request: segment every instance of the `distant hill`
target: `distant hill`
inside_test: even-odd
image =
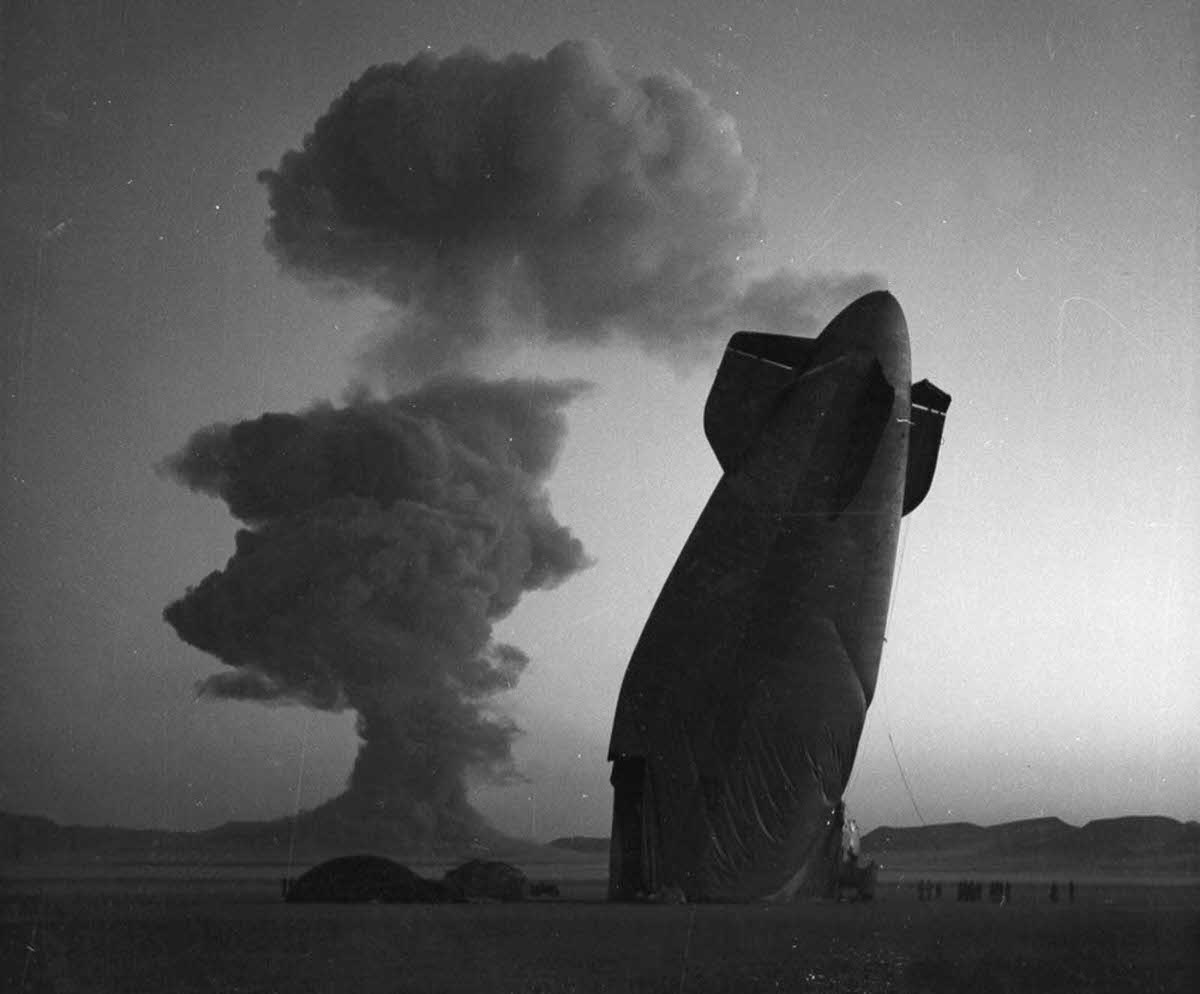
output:
[[[547,844],[552,847],[583,853],[600,853],[607,854],[610,849],[610,839],[606,837],[573,836],[555,838]]]
[[[967,822],[903,828],[879,827],[862,839],[863,853],[889,870],[986,869],[1026,870],[1081,869],[1155,873],[1200,874],[1200,824],[1161,817],[1135,816],[1092,821],[1081,827],[1072,826],[1055,817],[1012,822],[985,828]]]
[[[190,839],[189,833],[106,827],[62,826],[45,817],[0,813],[0,861],[36,860],[53,854],[69,857],[110,856],[116,858],[161,852],[185,846]]]
[[[204,862],[247,861],[267,863],[310,862],[354,851],[366,850],[408,860],[447,861],[480,856],[510,859],[546,859],[551,850],[531,842],[510,838],[484,825],[472,836],[431,844],[416,844],[406,826],[366,819],[355,820],[334,809],[324,806],[296,817],[259,822],[230,822],[209,830],[194,832],[149,830],[112,827],[60,825],[48,818],[0,812],[0,862],[29,862],[67,860],[115,862]]]
[[[335,807],[324,807],[290,818],[261,822],[233,822],[202,832],[181,832],[86,826],[64,826],[44,817],[0,813],[0,862],[87,860],[110,862],[312,862],[349,852],[369,851],[411,861],[450,861],[474,856],[535,862],[593,858],[609,851],[607,837],[573,836],[557,838],[545,846],[505,836],[485,827],[470,838],[416,847],[402,825],[351,818]],[[1133,816],[1093,821],[1076,828],[1055,817],[1026,820],[985,827],[963,822],[904,828],[879,827],[862,839],[863,853],[889,871],[933,872],[1032,871],[1097,871],[1200,876],[1200,823],[1161,817]]]
[[[903,828],[878,827],[862,839],[863,853],[888,870],[934,871],[939,870],[973,872],[988,869],[1046,871],[1071,869],[1125,873],[1200,875],[1200,823],[1153,816],[1133,816],[1092,821],[1079,828],[1053,817],[1016,821],[988,827],[962,822]],[[593,854],[608,853],[610,839],[603,837],[572,836],[553,839],[548,845],[559,849]]]
[[[429,839],[428,829],[401,816],[378,813],[353,801],[346,795],[340,795],[312,809],[300,812],[297,816],[251,822],[230,822],[193,836],[206,847],[257,855],[299,853],[307,855],[366,851],[391,854],[407,860],[435,860],[482,855],[501,850],[507,853],[532,844],[505,836],[490,826],[479,816],[446,819],[439,825],[436,837]]]

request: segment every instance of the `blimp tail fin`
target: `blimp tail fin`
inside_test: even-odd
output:
[[[930,488],[936,467],[946,416],[952,398],[927,380],[922,380],[911,387],[911,420],[904,501],[902,513],[906,515],[920,505]]]
[[[769,416],[777,399],[805,371],[815,346],[815,340],[791,336],[752,332],[739,332],[730,339],[706,403],[704,418],[705,433],[723,469],[728,472],[736,468],[746,447],[757,435]]]

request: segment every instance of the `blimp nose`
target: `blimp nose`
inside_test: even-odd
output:
[[[852,352],[868,352],[878,359],[886,377],[894,387],[902,383],[907,386],[909,379],[909,350],[907,326],[903,312],[896,298],[888,291],[875,291],[859,298],[846,307],[827,325],[818,338],[813,365],[827,362]]]

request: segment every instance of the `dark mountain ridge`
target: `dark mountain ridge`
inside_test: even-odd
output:
[[[1182,822],[1162,816],[1128,816],[1094,820],[1079,828],[1052,817],[1012,822],[986,828],[967,823],[957,823],[906,828],[880,827],[867,834],[862,841],[864,855],[874,859],[886,869],[1004,868],[1010,870],[1039,870],[1057,868],[1099,869],[1126,872],[1136,871],[1160,873],[1200,874],[1200,822]]]
[[[61,825],[45,817],[0,813],[0,862],[79,860],[114,862],[307,862],[353,851],[373,851],[412,861],[451,861],[488,854],[492,858],[527,859],[598,858],[609,850],[606,837],[565,837],[545,845],[506,836],[483,825],[473,835],[430,843],[415,842],[408,827],[379,819],[354,818],[339,809],[322,807],[296,816],[260,822],[231,822],[203,831],[191,832],[97,826]],[[1128,816],[1095,820],[1078,828],[1054,817],[1016,821],[988,827],[962,822],[915,827],[878,827],[862,839],[863,854],[890,871],[979,871],[992,868],[1012,871],[1087,870],[1200,875],[1200,823],[1159,816]]]
[[[297,815],[259,822],[228,822],[214,828],[195,832],[96,826],[61,825],[45,817],[0,812],[0,858],[1,862],[72,860],[123,862],[273,862],[314,861],[350,851],[368,850],[408,860],[441,862],[490,854],[516,858],[544,852],[545,847],[506,836],[481,822],[472,833],[451,839],[424,840],[408,824],[381,819],[355,818],[336,807],[326,805]]]
[[[578,836],[567,836],[553,839],[548,844],[549,846],[570,851],[596,854],[597,853],[608,854],[610,850],[610,839],[606,837]]]

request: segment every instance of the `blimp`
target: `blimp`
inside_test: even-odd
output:
[[[892,293],[880,291],[862,296],[839,313],[815,339],[754,332],[734,333],[725,350],[704,410],[704,432],[724,472],[660,592],[630,659],[619,694],[609,748],[613,801],[608,898],[626,901],[672,893],[691,901],[782,901],[835,895],[842,857],[843,797],[876,683],[885,633],[901,519],[924,501],[934,475],[950,396],[927,381],[911,384],[909,335],[903,311]]]

